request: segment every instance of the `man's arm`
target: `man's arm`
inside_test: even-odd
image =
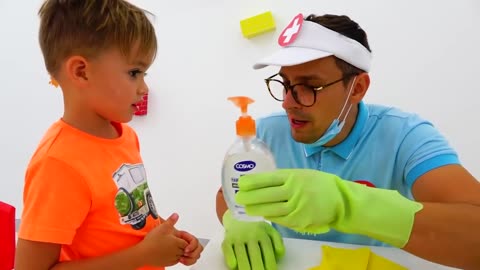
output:
[[[142,259],[144,257],[136,246],[106,256],[83,260],[62,263],[58,263],[60,251],[60,244],[46,243],[19,239],[18,242],[16,254],[15,269],[18,270],[95,270],[111,269],[128,270],[134,270],[142,266]]]
[[[216,210],[217,216],[220,222],[221,224],[222,222],[223,216],[225,212],[226,212],[228,208],[225,201],[223,193],[222,188],[219,188],[219,189],[216,196]]]
[[[416,215],[410,239],[404,249],[411,253],[428,260],[464,269],[480,269],[480,183],[465,169],[459,165],[447,165],[430,171],[417,179],[412,188],[412,192],[416,201],[422,202],[424,206]]]

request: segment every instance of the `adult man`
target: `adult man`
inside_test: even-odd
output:
[[[283,256],[284,250],[279,232],[284,237],[303,238],[369,245],[388,245],[398,247],[428,260],[465,269],[480,269],[480,184],[460,163],[456,153],[441,134],[428,122],[415,115],[394,108],[365,104],[362,100],[369,86],[370,50],[366,35],[359,25],[346,16],[327,15],[321,16],[311,15],[304,19],[300,13],[280,35],[278,42],[282,47],[279,51],[256,64],[254,69],[270,65],[281,67],[279,73],[266,79],[270,94],[282,103],[285,113],[275,114],[257,121],[257,136],[270,146],[280,171],[242,176],[239,181],[240,190],[236,196],[237,203],[244,205],[248,214],[262,216],[271,221],[275,230],[265,222],[248,223],[235,220],[226,208],[221,190],[217,195],[217,213],[225,228],[225,238],[222,246],[227,264],[231,269],[276,269],[275,260]]]

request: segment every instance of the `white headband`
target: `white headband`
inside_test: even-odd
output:
[[[272,65],[275,66],[288,66],[301,64],[318,59],[333,55],[358,68],[367,72],[370,71],[371,61],[371,54],[363,45],[356,41],[341,34],[331,30],[317,23],[303,20],[303,14],[298,14],[281,33],[278,39],[278,43],[282,46],[278,51],[256,63],[252,68],[257,69]]]

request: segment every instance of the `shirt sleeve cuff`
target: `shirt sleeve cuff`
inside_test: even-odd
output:
[[[421,176],[429,171],[437,168],[443,166],[453,164],[460,164],[460,162],[457,155],[453,154],[446,154],[444,155],[440,155],[429,159],[422,162],[418,164],[409,171],[406,177],[406,182],[410,190],[411,189],[415,181]]]
[[[69,230],[52,228],[48,228],[36,226],[30,226],[27,224],[23,224],[18,234],[18,238],[32,241],[52,243],[60,244],[64,244],[68,245],[72,243],[75,232],[74,230]]]

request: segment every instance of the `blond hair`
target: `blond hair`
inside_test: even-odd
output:
[[[150,56],[155,57],[157,49],[157,40],[153,26],[147,17],[148,12],[124,0],[45,0],[38,13],[40,17],[39,41],[47,71],[53,75],[58,72],[62,61],[73,55],[80,55],[87,58],[94,57],[105,50],[113,48],[118,49],[126,57],[133,57],[131,50],[135,44],[139,45],[137,53],[141,56]]]

